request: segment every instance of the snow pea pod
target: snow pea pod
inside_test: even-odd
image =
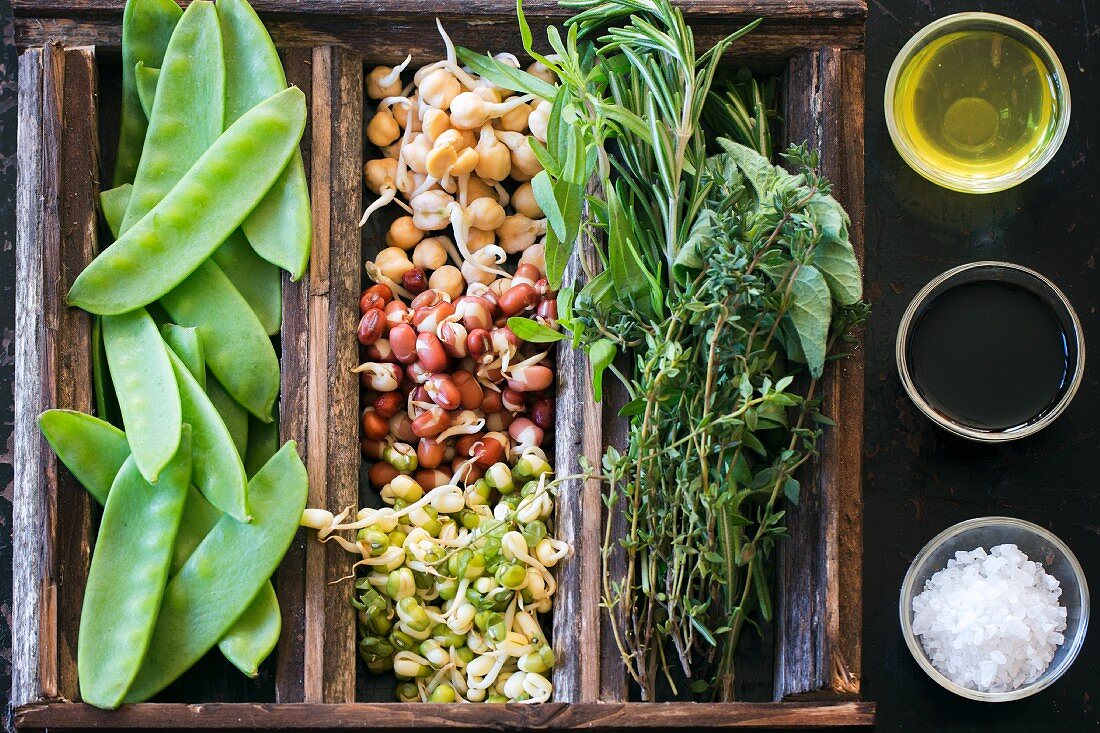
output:
[[[218,266],[211,261],[203,263],[179,285],[164,295],[160,301],[176,323],[196,328],[201,338],[208,367],[228,393],[251,413],[263,420],[271,420],[271,410],[279,390],[279,364],[273,345],[252,309]]]
[[[92,262],[77,278],[68,294],[68,303],[105,316],[131,311],[161,297],[193,272],[235,230],[275,180],[296,148],[305,126],[305,101],[303,92],[293,86],[256,106],[227,129],[155,207]]]
[[[252,480],[249,489],[253,522],[246,525],[224,516],[168,584],[151,642],[140,670],[125,698],[129,703],[146,700],[164,688],[190,667],[220,640],[244,612],[273,573],[293,539],[306,502],[307,476],[293,441],[288,441]]]
[[[241,231],[237,230],[231,234],[212,255],[213,259],[248,303],[268,335],[276,335],[280,331],[282,310],[281,273],[277,267],[258,256]]]
[[[222,418],[232,438],[234,446],[243,460],[247,450],[249,426],[249,413],[228,394],[215,377],[211,374],[206,380],[206,389],[208,396]]]
[[[159,68],[146,66],[143,62],[138,61],[135,70],[135,82],[141,106],[147,118],[151,116],[153,102],[159,75]]]
[[[174,541],[180,525],[191,470],[190,429],[185,425],[179,444],[179,450],[165,470],[163,480],[153,487],[143,479],[133,458],[127,459],[112,485],[105,506],[86,584],[79,626],[77,659],[81,693],[84,701],[99,707],[116,708],[138,673],[152,638],[168,575]]]
[[[282,306],[281,293],[281,276],[278,267],[261,258],[252,247],[241,231],[237,230],[231,234],[213,254],[212,259],[223,271],[250,306],[268,335],[275,335],[280,331]],[[138,88],[141,93],[144,107],[151,108],[160,69],[150,69],[140,65],[137,70]],[[126,201],[121,205],[124,211],[128,201],[130,186],[125,193]],[[119,188],[101,194],[101,198],[116,192]],[[119,229],[116,225],[113,230],[117,239]]]
[[[176,454],[179,444],[182,419],[181,403],[172,367],[164,350],[163,343],[154,321],[143,308],[135,312],[103,318],[103,332],[106,356],[135,463],[142,474],[151,483],[155,483],[160,472]]]
[[[100,192],[100,199],[101,209],[107,224],[114,238],[118,238],[124,215],[132,195],[133,185],[129,183],[108,190]]]
[[[258,674],[258,667],[271,653],[278,641],[281,631],[281,615],[276,594],[271,582],[266,582],[257,595],[227,633],[218,642],[219,649],[226,658],[248,677],[255,678]]]
[[[251,247],[241,231],[237,230],[232,233],[212,255],[212,259],[223,272],[253,311],[267,335],[275,335],[280,331],[282,306],[281,277],[278,268],[259,257]],[[127,185],[101,193],[101,205],[112,231],[117,239],[118,230],[132,190],[132,185]]]
[[[120,230],[122,235],[159,203],[221,134],[224,115],[225,69],[221,36],[213,2],[197,0],[185,10],[164,54],[163,65],[152,106],[143,152],[134,181],[134,187]],[[201,93],[200,104],[195,100]]]
[[[173,0],[127,0],[123,17],[122,40],[123,74],[122,101],[119,125],[120,134],[113,177],[113,186],[132,182],[137,170],[147,130],[147,118],[141,107],[134,72],[137,62],[158,68],[161,64],[172,33],[183,12]]]
[[[235,121],[258,103],[287,88],[284,70],[275,47],[265,27],[246,0],[217,0],[218,19],[222,32],[226,61],[226,126]],[[261,257],[289,272],[294,280],[299,280],[308,265],[311,242],[310,204],[303,160],[300,151],[296,148],[282,173],[262,200],[243,222],[242,227],[251,245]]]
[[[171,323],[167,323],[161,326],[161,334],[163,339],[184,364],[189,372],[204,390],[206,389],[206,372],[205,359],[202,342],[196,329]]]
[[[107,422],[78,411],[52,409],[43,412],[38,419],[40,429],[56,455],[99,504],[105,504],[112,483],[131,452],[125,433]]]
[[[277,419],[267,424],[251,416],[249,427],[248,444],[244,460],[246,472],[250,478],[258,472],[277,451],[279,447],[279,428]]]
[[[234,447],[232,439],[223,421],[207,395],[177,355],[162,342],[161,347],[168,356],[177,380],[184,419],[192,425],[194,460],[193,481],[213,505],[240,522],[249,522],[248,484],[241,459]]]
[[[277,314],[274,328],[276,333],[281,315],[281,290],[278,269],[256,256],[238,231],[233,233],[213,255],[214,262],[205,262],[189,277],[160,301],[176,322],[199,328],[208,350],[211,369],[231,388],[230,393],[247,408],[266,417],[277,394],[279,377],[277,357],[267,336],[269,328],[260,321],[259,310]],[[267,290],[258,296],[264,303],[260,310],[247,299],[215,262],[221,261],[220,253],[227,252],[230,263],[242,282],[268,282],[259,288]],[[124,198],[132,187],[124,186],[101,194],[101,204],[108,221],[119,216],[117,209],[125,207]],[[253,264],[259,266],[265,273],[248,271]],[[205,381],[192,371],[205,390]],[[273,281],[267,273],[275,275]]]
[[[123,466],[130,457],[130,448],[124,433],[108,423],[81,412],[65,410],[48,410],[38,417],[40,428],[58,458],[99,504],[106,504],[111,488]],[[173,551],[171,574],[176,572],[222,515],[193,486],[189,486],[183,515]]]
[[[90,337],[93,385],[96,414],[109,422],[117,420],[117,399],[113,391],[103,341],[101,316],[92,316]]]
[[[124,433],[108,423],[81,412],[66,410],[48,410],[39,417],[40,429],[61,461],[100,505],[106,503],[112,484],[131,452]],[[269,582],[265,585],[247,610],[218,644],[224,656],[248,676],[255,676],[256,667],[270,654],[281,630],[281,616],[275,591]],[[192,485],[188,488],[182,517],[172,553],[170,576],[175,574],[223,515]],[[256,421],[257,425],[269,430],[270,426]]]

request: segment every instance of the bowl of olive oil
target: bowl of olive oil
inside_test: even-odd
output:
[[[1013,19],[994,14],[974,12],[945,16],[922,29],[901,49],[889,72],[885,95],[885,115],[893,143],[904,160],[923,177],[949,189],[971,193],[986,193],[1004,190],[1031,177],[1051,160],[1065,136],[1070,118],[1070,97],[1063,68],[1051,46],[1036,31]]]

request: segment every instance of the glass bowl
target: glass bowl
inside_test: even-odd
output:
[[[895,358],[902,384],[907,394],[922,413],[942,428],[954,434],[977,442],[998,443],[1020,439],[1035,434],[1055,421],[1073,400],[1083,379],[1085,363],[1085,344],[1082,325],[1074,308],[1066,296],[1053,282],[1034,270],[1013,263],[996,261],[979,261],[958,266],[939,275],[923,287],[909,304],[900,322],[895,344]],[[918,387],[910,370],[910,335],[925,306],[946,290],[965,283],[986,281],[1007,282],[1026,289],[1045,301],[1060,322],[1067,337],[1067,384],[1054,404],[1026,423],[1003,429],[987,429],[965,424],[936,409]]]
[[[915,557],[905,576],[900,595],[899,608],[902,631],[909,649],[920,667],[942,687],[962,697],[985,702],[1003,702],[1024,698],[1046,688],[1063,675],[1076,658],[1084,642],[1089,617],[1089,594],[1083,571],[1075,556],[1061,540],[1042,527],[1019,519],[995,516],[967,520],[945,530],[930,541]],[[983,692],[960,686],[935,669],[924,650],[921,642],[912,629],[912,601],[924,588],[926,582],[936,572],[944,568],[957,551],[969,551],[979,547],[989,548],[1001,544],[1014,544],[1033,561],[1041,562],[1045,571],[1058,579],[1062,592],[1059,602],[1067,609],[1065,638],[1045,672],[1033,682],[1007,692]]]
[[[921,29],[901,49],[890,68],[885,89],[885,115],[888,129],[895,147],[901,156],[917,173],[940,186],[963,193],[990,193],[1007,189],[1031,177],[1048,163],[1059,149],[1068,129],[1071,107],[1069,90],[1064,70],[1056,54],[1047,41],[1033,29],[1011,18],[985,12],[966,12],[945,16]],[[950,33],[978,30],[994,31],[1013,38],[1035,53],[1050,75],[1053,87],[1052,92],[1057,110],[1052,129],[1043,143],[1034,150],[1025,162],[1006,173],[996,176],[954,174],[940,169],[926,161],[913,147],[895,112],[895,99],[899,79],[908,63],[932,42]]]

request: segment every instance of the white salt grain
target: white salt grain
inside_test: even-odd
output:
[[[992,547],[989,554],[981,547],[969,552],[961,551],[925,583],[925,589],[913,599],[913,631],[920,637],[924,650],[937,670],[959,685],[983,692],[1007,692],[1034,681],[1048,668],[1064,638],[1067,610],[1059,604],[1061,589],[1057,579],[1046,573],[1041,564],[1032,561],[1012,543]]]

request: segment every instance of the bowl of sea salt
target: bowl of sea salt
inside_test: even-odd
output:
[[[904,579],[899,606],[902,629],[908,647],[921,668],[941,686],[962,697],[989,702],[1003,702],[1027,697],[1049,686],[1069,668],[1083,645],[1089,614],[1089,593],[1081,566],[1069,548],[1053,534],[1038,525],[1008,517],[987,517],[965,521],[940,533],[917,554]]]

